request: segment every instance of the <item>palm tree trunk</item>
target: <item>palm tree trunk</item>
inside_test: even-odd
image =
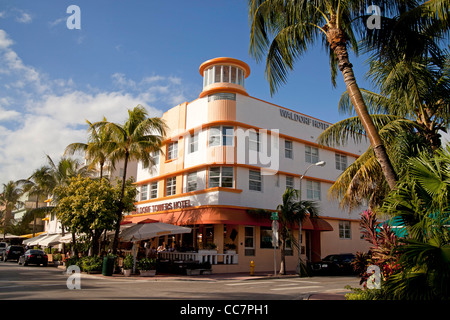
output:
[[[351,101],[354,106],[358,116],[366,132],[381,168],[391,190],[394,189],[397,182],[397,176],[387,155],[385,147],[377,130],[369,114],[361,93],[356,81],[352,67],[353,67],[349,60],[345,37],[345,33],[338,28],[332,28],[327,31],[327,39],[331,48],[334,52],[338,61],[339,69],[343,75],[344,81],[346,85]]]
[[[120,231],[120,224],[122,220],[123,202],[124,195],[125,191],[126,181],[127,168],[129,156],[128,152],[125,153],[124,164],[124,168],[122,180],[121,194],[117,214],[117,221],[116,225],[114,238],[113,243],[112,253],[115,254],[117,253],[119,235]]]

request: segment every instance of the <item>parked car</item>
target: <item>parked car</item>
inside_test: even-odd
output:
[[[3,261],[5,262],[8,260],[17,260],[18,262],[19,257],[24,254],[24,250],[25,251],[23,247],[18,245],[11,245],[7,247],[5,252],[3,254]]]
[[[35,264],[39,265],[42,264],[43,266],[47,266],[48,262],[48,258],[47,254],[43,251],[41,250],[32,249],[28,250],[21,256],[20,257],[17,264],[26,266],[29,264]]]
[[[332,275],[353,274],[355,273],[351,264],[355,257],[355,254],[333,254],[325,257],[319,262],[309,264],[313,274],[320,275]]]
[[[8,245],[6,242],[0,242],[0,258],[3,259],[3,253],[5,252]]]

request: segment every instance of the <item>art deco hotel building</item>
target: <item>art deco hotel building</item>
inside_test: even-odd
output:
[[[272,244],[271,220],[258,209],[274,211],[282,201],[282,196],[286,188],[300,189],[302,200],[316,200],[320,209],[319,219],[309,218],[303,222],[301,252],[303,260],[316,261],[331,253],[353,253],[367,250],[367,244],[360,238],[359,219],[362,209],[351,212],[341,210],[337,201],[329,201],[328,190],[342,171],[367,149],[368,143],[356,145],[351,143],[338,149],[318,145],[315,140],[330,124],[326,122],[250,96],[243,85],[250,74],[250,66],[239,60],[221,57],[204,62],[199,70],[203,78],[203,90],[195,101],[180,104],[165,112],[163,117],[169,128],[161,153],[153,155],[156,165],[147,169],[139,162],[136,182],[139,192],[136,211],[126,216],[125,221],[137,222],[149,218],[163,222],[191,227],[193,231],[189,234],[160,237],[153,245],[165,244],[183,252],[194,251],[215,244],[217,252],[213,265],[213,272],[237,272],[248,271],[252,260],[256,271],[274,271],[274,250]],[[288,272],[296,269],[298,260],[297,249],[287,250],[286,264]],[[236,251],[230,261],[227,249]],[[314,165],[325,161],[325,166]],[[298,235],[298,230],[293,230],[294,235]]]

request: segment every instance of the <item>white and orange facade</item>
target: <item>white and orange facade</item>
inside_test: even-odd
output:
[[[338,202],[328,200],[328,190],[342,171],[367,149],[367,144],[356,145],[351,143],[339,149],[320,146],[314,141],[330,124],[320,120],[253,97],[246,92],[244,83],[250,74],[250,67],[242,61],[230,58],[216,58],[202,63],[199,70],[203,78],[203,89],[198,99],[178,105],[164,113],[163,117],[169,129],[160,154],[155,154],[156,165],[151,168],[143,168],[139,162],[136,182],[139,192],[135,212],[126,216],[126,220],[137,222],[148,218],[193,228],[193,233],[158,239],[170,245],[200,249],[210,242],[217,246],[218,264],[212,266],[214,272],[236,272],[249,271],[250,261],[254,262],[256,271],[271,271],[274,266],[270,219],[264,218],[257,209],[275,211],[287,186],[301,190],[302,200],[316,200],[320,208],[320,219],[309,219],[302,224],[302,256],[304,260],[316,261],[328,254],[364,251],[368,248],[360,238],[359,225],[360,209],[350,213],[340,210]],[[220,263],[227,244],[234,244],[238,263],[230,264]],[[297,250],[293,249],[286,258],[287,270],[296,270],[298,259]],[[317,161],[326,161],[325,167],[311,166],[304,177],[300,179],[306,168]]]

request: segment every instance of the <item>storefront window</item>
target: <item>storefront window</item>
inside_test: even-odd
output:
[[[273,241],[272,237],[273,231],[272,233],[272,228],[268,227],[260,227],[260,247],[263,248],[273,248]]]
[[[254,227],[252,226],[246,226],[245,229],[245,256],[254,256],[255,254],[254,235]]]

